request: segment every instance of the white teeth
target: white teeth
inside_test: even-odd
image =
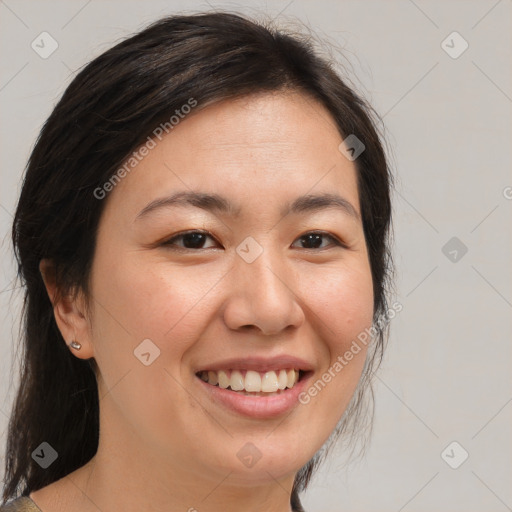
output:
[[[265,373],[261,383],[261,391],[266,392],[276,392],[278,389],[278,379],[275,371],[270,371]]]
[[[262,381],[261,377],[259,373],[254,371],[247,371],[245,378],[245,390],[251,392],[258,392],[262,391]]]
[[[218,382],[220,387],[226,389],[230,384],[230,380],[225,372],[221,370],[222,371],[217,372],[218,378]]]
[[[208,374],[208,383],[213,385],[217,385],[218,383],[217,373],[213,371],[208,371],[207,376]]]
[[[299,370],[291,369],[282,369],[278,371],[258,372],[251,370],[246,371],[234,370],[204,371],[200,373],[199,377],[204,381],[212,385],[225,389],[229,387],[231,390],[242,392],[246,394],[255,393],[267,393],[270,395],[277,394],[287,388],[292,388],[299,379]]]
[[[231,372],[231,374],[230,385],[232,390],[237,391],[245,390],[244,389],[244,378],[242,374],[237,370],[235,370]]]
[[[288,381],[287,377],[287,373],[286,370],[280,370],[278,380],[278,387],[280,390],[284,390],[287,386],[287,381]]]
[[[295,370],[291,369],[287,371],[287,386],[288,388],[292,388],[295,382],[296,375]]]

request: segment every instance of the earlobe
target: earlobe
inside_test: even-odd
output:
[[[39,267],[44,284],[53,307],[54,317],[59,330],[67,345],[72,351],[74,355],[82,359],[88,359],[94,356],[93,346],[91,340],[89,324],[85,314],[83,305],[80,301],[80,294],[62,293],[57,289],[55,267],[52,261],[44,258],[40,263]]]

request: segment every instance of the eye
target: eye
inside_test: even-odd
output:
[[[323,249],[330,246],[322,246],[323,241],[327,239],[331,241],[336,246],[347,247],[335,237],[325,232],[319,231],[314,232],[310,232],[300,236],[297,240],[301,241],[305,246],[301,247],[304,249]]]
[[[205,246],[207,239],[215,240],[207,231],[193,230],[176,235],[161,244],[163,245],[186,250],[203,249],[207,249],[215,247],[215,245]],[[322,231],[313,231],[300,236],[297,240],[302,243],[302,249],[323,249],[327,248],[331,245],[342,247],[347,247],[334,236]],[[325,240],[329,240],[332,244],[322,245]]]
[[[175,246],[180,249],[207,249],[215,246],[210,246],[204,247],[205,243],[208,238],[214,241],[213,237],[206,232],[197,230],[194,230],[176,235],[164,242],[162,245],[167,246]],[[178,244],[177,241],[181,241],[182,245]]]

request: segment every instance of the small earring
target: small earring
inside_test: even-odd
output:
[[[80,350],[82,346],[81,344],[75,341],[73,341],[69,344],[69,348],[70,347],[76,350]]]

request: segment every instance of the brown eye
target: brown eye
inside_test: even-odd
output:
[[[343,244],[333,236],[325,232],[312,232],[301,235],[298,239],[302,244],[302,248],[307,249],[323,249],[329,247],[329,245],[326,246],[322,246],[322,244],[325,240],[329,240],[334,243],[330,245],[343,246]]]
[[[213,239],[207,232],[199,231],[192,231],[184,233],[175,236],[163,243],[164,246],[175,246],[181,249],[201,249],[210,248],[214,246],[206,247],[204,246],[208,238]]]

